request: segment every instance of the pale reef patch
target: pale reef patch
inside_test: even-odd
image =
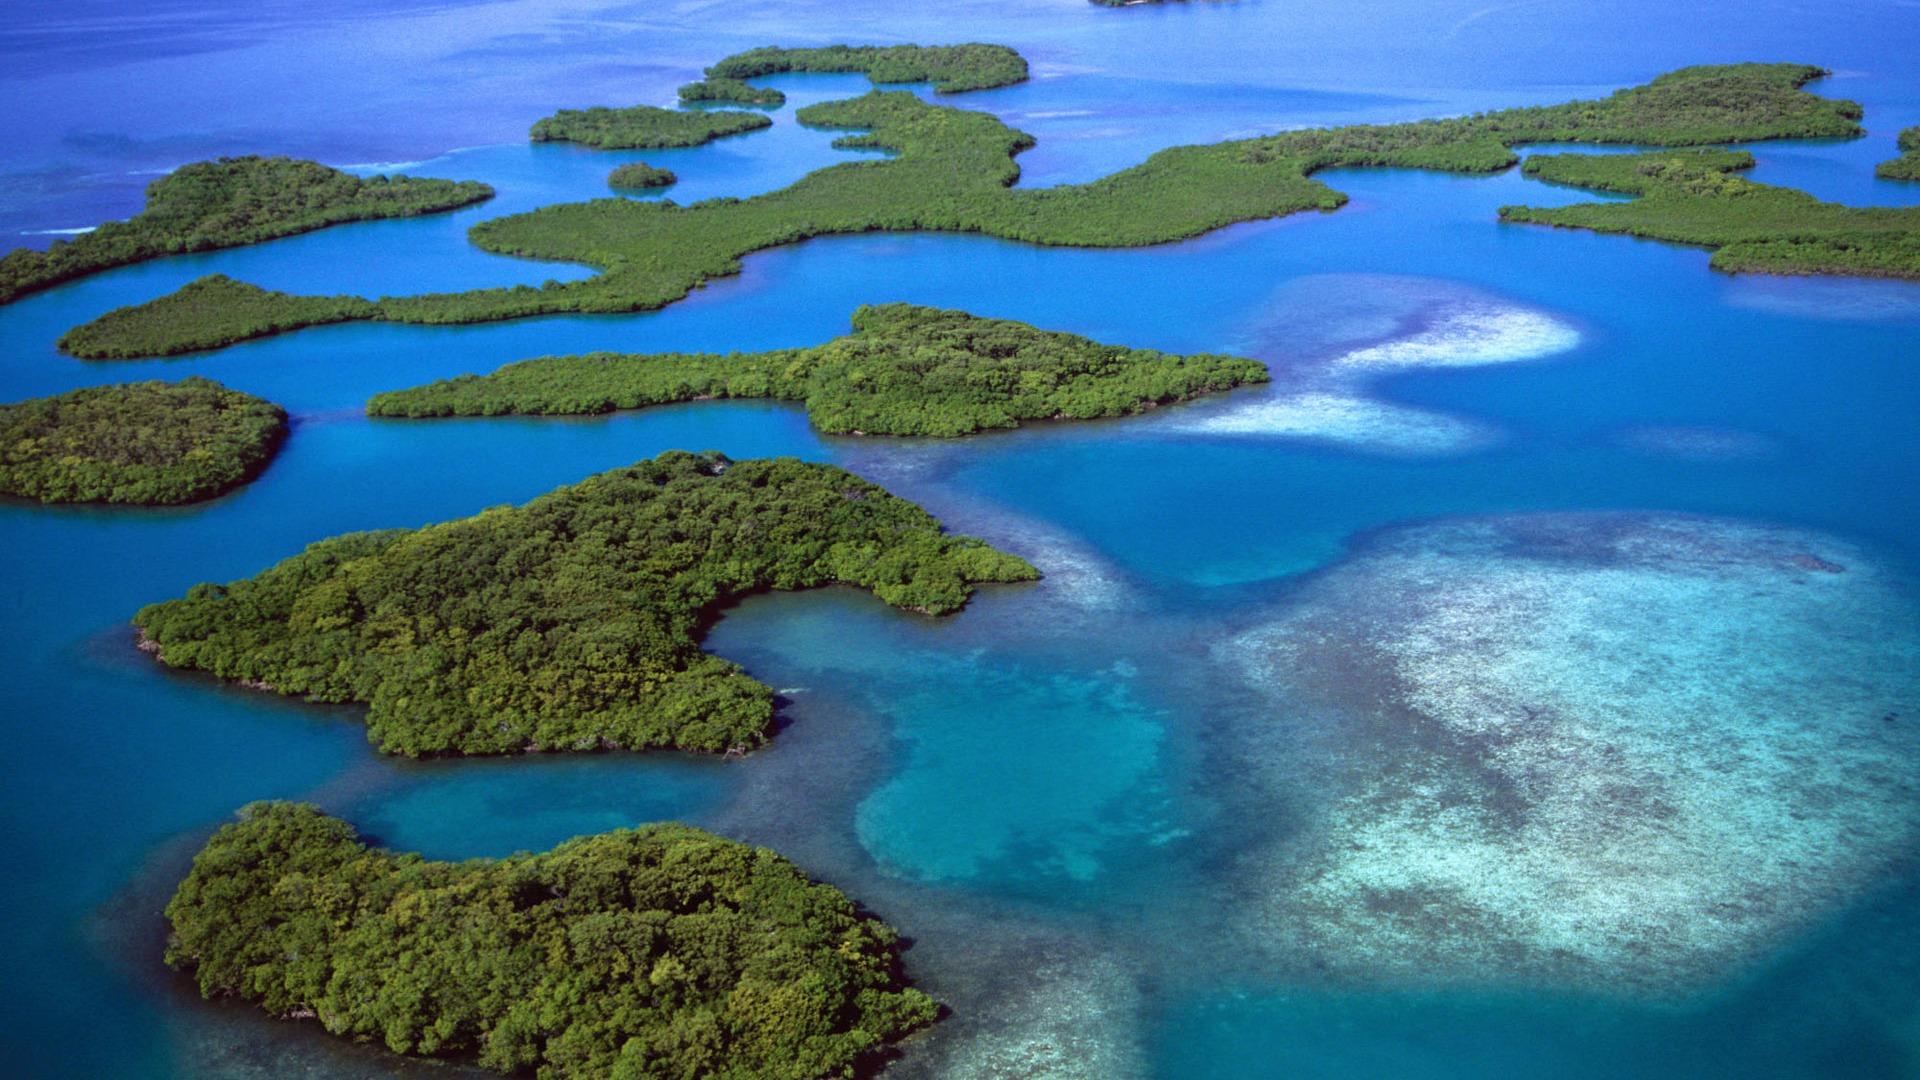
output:
[[[1778,444],[1764,435],[1731,429],[1665,425],[1640,425],[1619,430],[1612,438],[1615,443],[1633,451],[1650,455],[1700,461],[1736,461],[1766,458],[1778,452]]]
[[[1390,529],[1305,586],[1275,620],[1241,634],[1217,650],[1289,713],[1329,716],[1336,755],[1305,827],[1272,848],[1243,856],[1235,873],[1247,902],[1238,937],[1282,966],[1368,986],[1542,987],[1657,997],[1682,996],[1732,976],[1809,928],[1912,856],[1920,824],[1920,620],[1889,572],[1846,542],[1807,531],[1679,515],[1566,513],[1464,519]],[[1274,798],[1300,802],[1299,772],[1269,739],[1239,770],[1275,779]]]
[[[986,1006],[983,1015],[946,1021],[967,1029],[931,1073],[945,1080],[1144,1080],[1150,1073],[1136,1033],[1141,1029],[1141,993],[1135,980],[1117,961],[1096,955],[1070,960],[1060,956],[1043,957],[1004,987],[1007,992]]]
[[[1580,330],[1557,316],[1452,282],[1383,275],[1335,274],[1295,279],[1278,290],[1268,308],[1251,322],[1234,349],[1268,362],[1276,376],[1271,392],[1241,396],[1225,407],[1189,409],[1181,430],[1218,435],[1313,439],[1365,451],[1393,454],[1440,455],[1472,451],[1495,440],[1497,433],[1483,424],[1380,400],[1371,395],[1366,384],[1383,376],[1420,369],[1471,367],[1531,360],[1567,352],[1582,343]]]

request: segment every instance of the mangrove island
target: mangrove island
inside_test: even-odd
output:
[[[0,303],[86,275],[163,256],[230,248],[311,231],[340,223],[436,213],[483,201],[495,194],[488,184],[395,176],[358,177],[309,161],[277,157],[248,156],[193,163],[179,168],[147,185],[145,210],[124,222],[108,222],[69,241],[56,241],[43,253],[20,247],[0,258]]]
[[[0,405],[0,492],[50,503],[100,502],[142,505],[178,505],[212,498],[252,480],[274,455],[287,433],[287,414],[276,404],[191,375],[177,382],[153,381],[81,388],[56,396]]]
[[[644,105],[625,108],[594,107],[583,110],[562,110],[533,124],[528,137],[535,142],[571,142],[602,150],[682,148],[699,146],[725,136],[769,128],[773,121],[763,114],[738,111],[673,110]]]
[[[610,172],[607,183],[611,188],[627,190],[641,190],[669,186],[677,182],[677,176],[670,170],[655,167],[643,162],[633,162],[618,166]]]
[[[971,43],[951,46],[854,46],[838,45],[814,48],[761,47],[727,57],[703,71],[710,81],[718,79],[741,80],[773,74],[794,73],[863,73],[876,85],[931,82],[936,93],[949,94],[1011,86],[1029,78],[1027,62],[1016,50],[1000,45]]]
[[[738,79],[728,78],[710,78],[680,86],[677,91],[677,98],[684,103],[721,102],[772,107],[783,105],[786,100],[785,94],[777,89],[755,87]]]
[[[1920,125],[1903,129],[1897,137],[1897,146],[1901,153],[1900,157],[1876,165],[1876,176],[1883,179],[1906,180],[1920,180]]]
[[[557,1080],[566,1077],[726,1077],[744,1080],[851,1076],[904,1034],[935,1021],[939,1007],[902,977],[897,932],[777,854],[677,824],[657,824],[573,839],[545,853],[451,863],[367,847],[350,825],[304,803],[251,803],[204,845],[165,910],[171,929],[165,962],[192,975],[203,997],[237,996],[278,1017],[317,1019],[329,1032],[406,1054],[467,1057],[494,1071]]]
[[[497,507],[470,518],[420,528],[351,534],[324,540],[247,580],[194,586],[184,598],[152,605],[135,615],[144,646],[165,663],[317,701],[366,703],[369,738],[385,751],[404,755],[505,754],[527,751],[666,748],[718,752],[758,745],[769,734],[774,693],[736,665],[700,651],[698,641],[716,610],[748,593],[847,584],[864,587],[892,606],[941,615],[963,607],[977,583],[1028,581],[1040,576],[1031,565],[971,537],[947,536],[927,512],[842,469],[788,458],[733,462],[716,453],[672,452],[556,490],[519,507]]]
[[[853,334],[810,348],[727,354],[595,354],[522,360],[483,377],[470,375],[376,396],[367,405],[368,415],[398,417],[589,414],[710,398],[769,398],[805,403],[812,424],[824,432],[948,437],[1017,426],[1024,420],[1112,417],[1268,379],[1264,365],[1250,359],[1204,354],[1185,356],[1100,344],[1072,334],[1042,331],[1026,324],[898,303],[858,308],[852,316]]]
[[[1711,267],[1728,272],[1920,277],[1920,208],[1854,207],[1822,202],[1802,191],[1756,183],[1734,174],[1755,164],[1746,151],[1699,150],[1695,151],[1612,155],[1559,154],[1530,157],[1523,168],[1527,175],[1557,183],[1638,196],[1629,202],[1588,203],[1554,208],[1502,207],[1499,212],[1503,221],[1588,229],[1712,247]]]
[[[584,263],[602,272],[583,281],[380,299],[369,318],[422,324],[471,323],[549,314],[646,311],[674,302],[707,280],[739,272],[748,253],[819,236],[879,231],[972,232],[1042,245],[1125,248],[1180,240],[1239,222],[1342,206],[1347,198],[1311,175],[1333,167],[1392,166],[1470,173],[1494,173],[1518,163],[1512,147],[1539,141],[1699,146],[1738,140],[1858,136],[1858,104],[1818,97],[1801,88],[1824,70],[1797,64],[1737,64],[1682,69],[1600,100],[1504,110],[1451,119],[1313,130],[1160,151],[1143,164],[1092,182],[1044,189],[1013,189],[1019,171],[1013,157],[1034,141],[990,115],[929,104],[909,92],[880,92],[800,109],[803,124],[866,131],[837,139],[836,146],[891,150],[890,159],[846,162],[817,170],[785,189],[746,199],[716,198],[689,205],[615,198],[553,206],[479,223],[468,232],[478,247],[501,254]],[[104,349],[167,351],[187,328],[169,313],[177,298],[170,295],[129,310],[113,332],[66,344],[78,356]],[[775,50],[779,64],[806,50]],[[282,327],[298,319],[276,317],[260,321]]]

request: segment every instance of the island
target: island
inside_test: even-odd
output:
[[[528,135],[533,142],[570,142],[603,150],[680,148],[700,146],[721,137],[769,128],[773,121],[763,114],[738,111],[672,110],[642,104],[624,108],[594,107],[582,110],[564,109],[535,123]]]
[[[443,212],[489,199],[494,189],[483,183],[379,175],[361,178],[311,161],[246,155],[184,165],[147,186],[145,210],[124,222],[108,222],[69,241],[56,240],[44,253],[21,247],[0,258],[0,303],[104,270],[165,256],[235,247],[311,231],[341,223]]]
[[[464,1058],[499,1073],[544,1077],[727,1077],[746,1080],[852,1076],[881,1059],[893,1041],[936,1020],[939,1006],[902,976],[898,932],[775,853],[672,822],[576,838],[544,853],[444,863],[368,847],[350,825],[307,804],[264,802],[249,805],[207,842],[167,906],[167,964],[191,975],[204,998],[238,997],[277,1017],[315,1019],[330,1033],[412,1055]]]
[[[677,176],[670,170],[655,167],[643,162],[634,162],[621,165],[612,170],[607,181],[609,186],[616,189],[637,190],[669,186],[677,182]]]
[[[1523,168],[1528,175],[1555,183],[1639,196],[1628,202],[1589,203],[1551,208],[1507,206],[1499,210],[1502,221],[1554,225],[1713,247],[1711,267],[1724,271],[1920,278],[1920,208],[1852,207],[1820,201],[1803,191],[1756,183],[1735,174],[1754,165],[1753,156],[1745,151],[1700,150],[1622,155],[1555,154],[1530,157]]]
[[[380,299],[371,318],[421,324],[472,323],[550,314],[652,310],[676,301],[707,280],[740,272],[742,256],[813,237],[880,231],[974,232],[1033,244],[1101,248],[1141,246],[1189,238],[1235,223],[1343,206],[1347,197],[1312,177],[1328,167],[1387,166],[1491,174],[1518,163],[1513,146],[1542,141],[1698,146],[1753,139],[1854,136],[1860,133],[1858,104],[1818,97],[1802,89],[1824,70],[1796,64],[1735,64],[1681,69],[1602,99],[1408,123],[1311,130],[1161,151],[1139,166],[1085,184],[1014,190],[1019,171],[1013,157],[1034,140],[986,114],[933,105],[908,92],[880,92],[800,109],[803,124],[865,131],[841,137],[836,146],[892,151],[893,158],[840,163],[814,172],[784,189],[746,199],[716,198],[687,205],[616,198],[552,206],[475,224],[468,236],[484,250],[521,257],[573,261],[602,270],[588,280]],[[89,357],[108,344],[161,351],[194,337],[189,321],[174,317],[171,295],[128,310],[113,336],[63,342],[75,356]]]
[[[497,507],[470,518],[419,528],[350,534],[322,541],[248,580],[195,586],[184,598],[151,605],[135,615],[143,646],[165,663],[316,701],[366,703],[369,738],[384,751],[408,756],[572,750],[671,748],[707,752],[745,751],[768,737],[774,692],[731,663],[700,651],[698,641],[718,610],[748,593],[846,584],[864,587],[892,606],[937,615],[961,609],[978,583],[1029,581],[1040,576],[1031,565],[971,537],[947,536],[927,512],[842,469],[788,458],[733,462],[718,454],[674,451],[552,492],[519,507]]]
[[[1099,344],[1083,337],[952,311],[896,303],[858,308],[852,316],[853,334],[810,348],[724,354],[596,354],[533,359],[508,365],[488,376],[468,376],[375,396],[367,405],[369,416],[404,417],[589,414],[710,398],[766,398],[804,402],[813,426],[828,433],[954,437],[1037,419],[1084,419],[1120,416],[1270,378],[1259,361],[1211,354],[1185,356]]]
[[[709,78],[680,86],[677,91],[678,99],[684,103],[723,102],[761,106],[780,106],[786,102],[785,94],[777,89],[755,87],[738,79],[728,78]]]
[[[950,94],[1003,87],[1026,81],[1029,76],[1027,61],[1015,50],[1001,45],[971,43],[951,46],[854,46],[838,45],[814,48],[761,47],[727,57],[703,71],[709,79],[743,80],[766,75],[789,73],[864,73],[876,85],[932,82],[935,93]]]
[[[1901,130],[1897,139],[1897,147],[1902,152],[1900,157],[1879,164],[1876,168],[1876,175],[1883,179],[1906,180],[1920,180],[1920,125]]]
[[[270,462],[287,434],[287,415],[279,405],[191,375],[177,382],[153,381],[82,388],[56,396],[0,405],[0,492],[50,503],[98,502],[154,506],[183,504],[209,499],[249,482]]]

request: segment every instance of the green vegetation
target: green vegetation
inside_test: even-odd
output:
[[[345,222],[416,215],[444,211],[491,198],[494,190],[486,184],[399,176],[360,178],[308,161],[250,156],[187,164],[147,187],[145,211],[124,222],[109,222],[70,241],[57,241],[44,253],[21,248],[0,257],[0,303],[102,270],[164,256],[234,247],[310,231]]]
[[[1032,580],[1034,568],[973,538],[946,536],[926,512],[841,469],[789,459],[742,461],[676,451],[557,490],[532,502],[426,528],[352,534],[323,541],[246,581],[194,587],[185,598],[146,607],[134,619],[164,662],[323,701],[367,703],[369,735],[383,750],[407,755],[665,747],[718,752],[762,742],[772,718],[772,692],[733,664],[701,652],[697,641],[715,610],[749,592],[853,583],[898,607],[946,614],[964,606],[976,582]]]
[[[669,186],[677,181],[677,176],[670,170],[654,167],[640,161],[617,166],[608,176],[608,186],[618,189],[645,189]]]
[[[1853,207],[1822,202],[1801,191],[1755,183],[1733,173],[1753,166],[1753,156],[1742,151],[1711,150],[1620,155],[1540,155],[1527,160],[1527,175],[1553,182],[1640,196],[1630,202],[1592,203],[1556,208],[1502,207],[1502,220],[1582,228],[1713,247],[1712,268],[1729,272],[1920,277],[1920,208]]]
[[[238,996],[279,1017],[315,1017],[328,1031],[407,1054],[474,1056],[487,1069],[551,1080],[592,1077],[798,1080],[854,1076],[899,1037],[936,1019],[936,1003],[904,983],[896,932],[778,855],[675,823],[576,838],[546,853],[452,863],[367,848],[348,824],[305,804],[254,803],[206,844],[165,910],[172,929],[165,961],[192,974],[203,997]]]
[[[1902,130],[1896,143],[1903,154],[1898,158],[1880,163],[1876,168],[1876,175],[1883,179],[1908,180],[1920,180],[1920,125]]]
[[[825,73],[865,73],[877,85],[931,82],[936,93],[953,93],[996,88],[1024,82],[1028,77],[1027,61],[1014,50],[1000,45],[972,43],[952,46],[901,45],[880,47],[839,45],[816,48],[763,47],[730,56],[704,70],[709,79],[739,80],[788,72]]]
[[[0,405],[0,492],[52,502],[99,502],[171,506],[210,498],[247,482],[271,459],[287,432],[286,414],[279,406],[198,376],[175,383],[155,381],[84,388],[56,396]]]
[[[974,232],[1036,244],[1093,247],[1139,246],[1183,239],[1239,222],[1343,205],[1346,198],[1311,175],[1332,167],[1387,166],[1493,173],[1516,163],[1513,145],[1546,140],[1693,145],[1744,139],[1857,135],[1858,105],[1816,97],[1799,88],[1822,72],[1809,66],[1747,64],[1684,69],[1597,101],[1505,110],[1456,119],[1290,132],[1275,136],[1160,151],[1138,166],[1086,184],[1034,190],[1011,190],[1019,171],[1012,158],[1034,141],[989,115],[931,105],[907,92],[881,92],[800,109],[802,123],[867,131],[839,138],[837,146],[892,150],[891,159],[845,162],[813,172],[788,188],[747,199],[712,199],[689,205],[615,198],[563,205],[479,223],[468,234],[478,246],[501,254],[582,262],[603,271],[587,281],[381,299],[374,318],[411,323],[471,323],[546,314],[643,311],[670,304],[711,278],[738,273],[745,254],[818,236],[879,231]],[[128,324],[115,332],[131,348],[157,348],[170,331]],[[166,315],[166,297],[144,312],[143,324],[159,324]]]
[[[770,127],[773,121],[763,114],[738,111],[672,110],[643,105],[619,109],[595,107],[584,110],[562,110],[535,123],[530,132],[531,141],[568,141],[604,150],[697,147],[721,137]]]
[[[216,348],[294,328],[373,318],[378,310],[374,303],[351,295],[312,297],[265,290],[215,273],[189,283],[176,292],[142,304],[119,307],[63,334],[55,344],[77,357],[88,359],[127,359],[171,355]]]
[[[484,377],[470,375],[408,390],[379,394],[368,403],[369,415],[405,417],[587,414],[713,397],[803,400],[816,427],[832,433],[959,436],[990,428],[1014,428],[1024,419],[1114,417],[1269,378],[1257,361],[1217,355],[1182,356],[1103,345],[1075,335],[1038,330],[1022,323],[979,318],[962,312],[892,304],[859,308],[852,317],[854,334],[811,348],[744,354],[595,354],[521,361]]]
[[[678,88],[678,99],[684,103],[717,101],[762,106],[779,106],[787,101],[784,93],[776,89],[755,87],[735,78],[710,78],[702,81],[686,84]]]

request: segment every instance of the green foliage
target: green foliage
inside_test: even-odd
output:
[[[1903,152],[1900,157],[1879,164],[1876,168],[1876,175],[1883,179],[1908,180],[1920,180],[1920,125],[1902,130],[1897,138],[1897,146]]]
[[[585,263],[603,271],[593,280],[382,299],[375,318],[411,323],[470,323],[548,314],[643,311],[671,304],[708,279],[738,273],[745,254],[818,236],[879,231],[974,232],[1036,244],[1090,247],[1126,247],[1170,242],[1239,222],[1340,206],[1346,198],[1312,176],[1331,167],[1386,166],[1491,173],[1514,164],[1513,145],[1539,141],[1694,144],[1729,140],[1857,134],[1858,105],[1816,97],[1799,88],[1822,72],[1809,66],[1745,64],[1684,69],[1597,101],[1508,110],[1449,120],[1317,130],[1161,151],[1140,165],[1088,183],[1044,189],[1012,189],[1019,172],[1013,158],[1034,139],[985,114],[931,105],[907,92],[881,92],[800,109],[803,124],[864,131],[839,138],[837,146],[892,150],[892,158],[845,162],[815,171],[785,189],[746,199],[712,199],[689,205],[613,198],[549,207],[477,224],[468,233],[477,246],[496,253]],[[149,348],[165,336],[126,326],[122,332]],[[764,68],[748,52],[735,59],[748,75]]]
[[[778,106],[784,104],[786,99],[784,93],[777,89],[754,87],[737,78],[712,78],[683,85],[677,91],[679,100],[686,103],[716,101],[765,106]]]
[[[999,45],[972,43],[952,46],[895,45],[882,47],[837,45],[817,48],[762,47],[730,56],[704,70],[709,79],[741,80],[765,75],[792,72],[825,73],[864,73],[877,85],[932,82],[936,93],[953,93],[1002,87],[1023,82],[1028,78],[1027,62],[1015,50]]]
[[[1555,208],[1502,207],[1502,220],[1582,228],[1713,247],[1712,268],[1729,272],[1920,277],[1920,208],[1853,207],[1822,202],[1801,191],[1756,183],[1734,174],[1753,165],[1750,153],[1714,150],[1623,155],[1542,155],[1528,159],[1525,172],[1542,180],[1639,196],[1631,202],[1594,203]]]
[[[671,822],[577,838],[545,853],[449,864],[365,847],[351,826],[305,804],[255,802],[207,843],[165,910],[172,929],[166,963],[191,973],[204,997],[238,996],[277,1016],[314,1016],[330,1032],[415,1055],[475,1055],[484,1068],[554,1080],[589,1077],[787,1080],[852,1076],[890,1042],[936,1019],[937,1005],[901,975],[897,932],[778,855]]]
[[[156,381],[83,388],[57,396],[0,405],[0,491],[48,502],[101,502],[150,505],[182,504],[210,498],[247,482],[270,460],[287,432],[286,413],[277,405],[192,375],[176,383]]]
[[[406,755],[666,747],[715,752],[763,741],[772,715],[772,692],[731,663],[700,652],[697,641],[714,610],[750,592],[844,583],[863,586],[894,606],[946,614],[964,606],[976,582],[1033,580],[1035,569],[972,538],[946,536],[926,512],[841,469],[786,458],[737,462],[676,451],[557,490],[532,502],[426,528],[346,535],[317,543],[249,580],[193,587],[185,598],[149,606],[134,618],[164,662],[323,701],[367,703],[369,737],[387,751]]]
[[[713,397],[803,400],[816,427],[834,433],[957,436],[1034,419],[1114,417],[1268,378],[1264,366],[1252,360],[1213,355],[1180,356],[1099,344],[1075,335],[1042,331],[1021,323],[980,318],[961,312],[892,304],[859,308],[853,315],[854,334],[816,347],[747,354],[595,354],[521,361],[484,377],[470,376],[378,395],[368,403],[369,415],[401,417],[586,414]]]
[[[56,241],[45,253],[19,248],[0,258],[0,303],[96,272],[162,256],[234,247],[309,231],[344,222],[417,215],[448,210],[490,198],[494,190],[486,184],[400,176],[360,178],[308,161],[250,156],[188,164],[153,182],[147,187],[145,211],[124,222],[109,222],[70,241]]]
[[[672,110],[643,105],[620,109],[595,107],[584,110],[562,110],[535,123],[530,132],[531,141],[567,141],[601,149],[647,149],[695,147],[722,137],[771,127],[772,120],[763,114],[738,111]]]
[[[216,273],[194,280],[176,292],[142,304],[119,307],[65,333],[55,344],[77,357],[88,359],[124,359],[171,355],[216,348],[294,328],[371,318],[378,312],[375,303],[350,295],[323,297],[301,296],[266,290]]]
[[[645,189],[668,186],[677,182],[677,176],[670,170],[654,167],[642,162],[634,162],[621,165],[612,170],[608,178],[609,186],[618,189]]]

